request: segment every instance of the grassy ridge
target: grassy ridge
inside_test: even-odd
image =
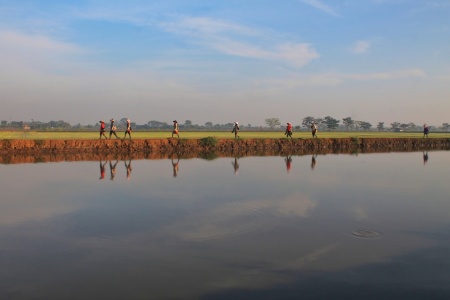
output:
[[[41,140],[51,139],[56,140],[86,140],[99,138],[99,132],[38,132],[32,131],[28,132],[14,131],[2,131],[0,134],[0,139],[18,139]],[[422,138],[424,134],[416,132],[350,132],[331,132],[323,131],[318,133],[318,138],[349,138],[353,137],[364,138]],[[180,132],[180,138],[185,139],[199,139],[211,136],[220,139],[233,139],[235,135],[230,132],[218,131],[204,132],[206,131],[190,131],[188,132]],[[241,139],[274,139],[285,138],[284,132],[280,131],[259,131],[251,132],[241,131],[239,135]],[[132,133],[132,139],[163,139],[172,137],[170,131],[155,132],[153,131],[137,131]],[[311,132],[293,132],[293,138],[311,138]],[[429,138],[450,138],[449,133],[430,133]],[[118,132],[118,137],[123,138],[124,132]],[[109,137],[109,131],[105,134]]]

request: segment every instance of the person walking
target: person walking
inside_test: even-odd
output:
[[[110,121],[110,131],[109,136],[110,140],[113,134],[114,135],[116,136],[117,139],[118,137],[116,133],[116,126],[114,124],[115,120],[113,119],[112,119]]]
[[[285,134],[287,138],[291,137],[292,140],[292,135],[293,127],[291,123],[287,122],[287,126],[286,129]]]
[[[312,138],[318,138],[316,132],[317,134],[317,125],[314,123],[312,123],[311,126]]]
[[[175,133],[178,137],[178,139],[180,138],[179,135],[179,128],[178,123],[175,119],[173,122],[173,126],[172,137],[172,139]]]
[[[424,127],[423,134],[424,132],[423,138],[426,136],[428,138],[429,131],[429,127],[425,124],[424,123]]]
[[[240,137],[238,135],[239,128],[240,130],[239,125],[239,124],[236,120],[236,122],[234,122],[234,126],[232,130],[232,133],[236,134],[235,135],[235,139]]]
[[[132,129],[131,127],[131,123],[130,119],[127,119],[126,124],[126,129],[124,137],[125,140],[127,134],[129,135],[129,139],[131,139],[131,133]]]
[[[105,133],[105,124],[103,120],[99,121],[100,123],[100,138],[101,140],[103,135],[104,136],[106,140],[107,138],[107,137]]]

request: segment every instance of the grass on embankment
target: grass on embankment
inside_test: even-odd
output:
[[[0,139],[10,139],[45,140],[49,139],[56,140],[78,140],[99,139],[99,132],[56,132],[16,131],[0,131]],[[354,137],[363,138],[422,138],[424,134],[416,132],[356,132],[352,131],[346,132],[332,132],[322,131],[317,133],[319,138],[350,138]],[[222,131],[180,131],[180,139],[199,139],[207,137],[215,137],[218,139],[234,139],[234,134]],[[241,131],[238,136],[242,139],[275,139],[286,138],[283,131]],[[155,132],[153,131],[135,131],[131,133],[133,139],[163,139],[172,137],[170,131]],[[311,138],[311,133],[303,131],[293,132],[293,139],[298,138],[307,139]],[[432,133],[428,134],[430,138],[450,138],[449,133]],[[120,138],[124,138],[124,132],[117,132]],[[105,133],[109,138],[109,131]],[[113,135],[112,139],[116,139]]]

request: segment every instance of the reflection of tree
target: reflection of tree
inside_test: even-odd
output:
[[[101,180],[104,179],[105,175],[105,171],[106,169],[105,167],[107,163],[107,162],[106,160],[103,164],[102,161],[102,160],[100,160],[100,175],[99,179]]]
[[[424,165],[427,163],[428,159],[428,153],[429,152],[425,151],[423,153],[423,161]]]
[[[291,169],[292,158],[293,157],[289,155],[289,156],[286,157],[285,160],[286,165],[287,173],[289,173]]]
[[[313,154],[312,156],[311,165],[311,169],[314,170],[316,164],[316,160],[317,154]]]
[[[130,178],[132,169],[131,164],[131,160],[130,158],[127,165],[127,161],[125,159],[124,162],[127,174],[127,180],[131,179]]]
[[[237,175],[238,175],[239,164],[238,163],[238,159],[236,156],[233,163],[232,161],[232,163],[234,170],[234,174]]]
[[[111,161],[109,162],[110,168],[110,180],[114,180],[115,175],[116,171],[116,166],[118,162],[118,161],[117,159],[114,165],[113,165]]]

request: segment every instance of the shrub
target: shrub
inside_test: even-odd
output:
[[[218,139],[215,137],[211,137],[210,136],[200,139],[200,144],[205,147],[210,147],[214,146],[218,143]]]

